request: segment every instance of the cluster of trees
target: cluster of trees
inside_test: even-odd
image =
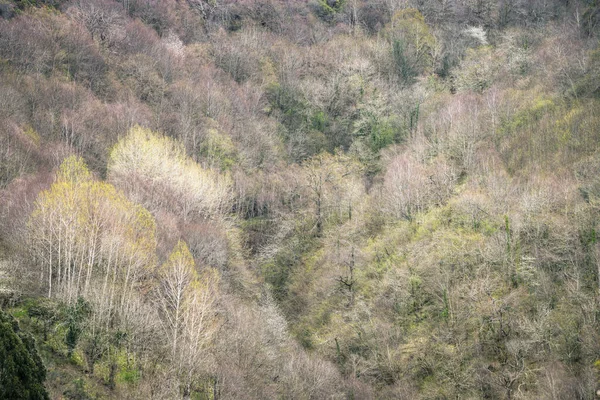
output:
[[[1,359],[0,396],[20,398],[267,398],[502,398],[593,399],[600,379],[600,244],[597,239],[600,191],[600,6],[597,1],[359,0],[18,1],[0,0],[0,304],[20,322],[0,312],[0,340],[11,344],[12,352]]]
[[[108,180],[127,191],[127,196],[155,212],[161,209],[169,210],[185,221],[198,217],[209,217],[222,214],[230,210],[231,196],[231,183],[229,177],[211,169],[204,169],[186,155],[183,146],[169,138],[157,135],[146,129],[136,126],[130,130],[127,136],[119,140],[111,152],[108,168]],[[212,142],[209,137],[208,142]]]
[[[131,202],[123,193],[110,184],[95,180],[81,159],[72,155],[61,164],[54,182],[48,190],[39,194],[28,223],[32,262],[39,268],[40,289],[46,291],[49,298],[56,298],[78,310],[82,309],[78,304],[83,300],[92,309],[88,312],[73,311],[77,316],[71,317],[69,324],[78,324],[81,316],[85,317],[86,335],[90,336],[83,348],[90,371],[94,372],[94,365],[107,349],[103,349],[102,336],[118,325],[120,332],[138,340],[143,340],[150,330],[172,348],[170,355],[183,392],[189,395],[193,379],[198,379],[198,370],[207,364],[200,359],[217,326],[214,306],[218,296],[218,272],[206,269],[204,279],[199,280],[194,261],[185,242],[179,241],[162,267],[156,270],[156,223],[152,215],[144,207]],[[76,348],[82,327],[73,327],[67,335],[70,354]],[[148,325],[146,318],[156,318],[161,322]],[[142,297],[143,289],[151,292]]]
[[[130,201],[112,185],[94,180],[81,158],[71,156],[61,164],[55,181],[49,189],[38,196],[29,223],[31,243],[29,248],[35,253],[31,256],[40,269],[40,286],[47,288],[47,297],[58,296],[70,304],[80,296],[87,297],[90,292],[99,291],[98,296],[104,303],[101,308],[109,315],[117,311],[122,314],[129,301],[130,294],[152,264],[156,246],[156,229],[154,219],[148,211]],[[99,265],[103,270],[96,270]]]

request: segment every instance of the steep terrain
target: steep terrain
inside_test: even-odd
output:
[[[0,377],[0,392],[23,398],[44,398],[43,390],[26,388],[44,377],[49,398],[214,399],[594,399],[600,384],[600,51],[600,3],[596,0],[434,0],[322,0],[300,1],[256,0],[44,0],[0,1],[0,304],[3,340],[20,343],[16,354],[35,378],[17,384]],[[0,362],[1,371],[16,371],[13,365]]]

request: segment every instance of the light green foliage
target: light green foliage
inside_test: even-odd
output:
[[[236,148],[230,137],[223,134],[216,129],[209,129],[200,147],[200,155],[208,160],[209,165],[218,167],[222,171],[230,170],[232,166],[236,163]]]
[[[344,7],[347,1],[348,0],[316,0],[314,6],[317,16],[327,22],[331,22],[335,16],[335,14],[341,11]]]
[[[599,382],[600,327],[598,313],[600,242],[600,105],[598,101],[598,6],[587,0],[502,1],[478,0],[448,1],[351,0],[271,1],[76,1],[45,9],[40,1],[0,2],[0,230],[0,306],[8,305],[19,322],[18,338],[31,331],[49,372],[47,387],[51,398],[206,399],[591,399]]]
[[[215,270],[207,269],[201,274],[197,273],[194,260],[185,242],[178,241],[168,259],[160,268],[159,286],[157,295],[162,318],[162,325],[168,339],[170,351],[170,358],[175,368],[175,374],[179,380],[180,390],[184,396],[192,392],[197,382],[202,381],[201,376],[207,373],[207,361],[209,357],[206,350],[211,343],[218,327],[217,320],[214,314],[214,305],[217,300],[218,294],[219,273]]]
[[[64,160],[61,164],[57,173],[57,181],[61,182],[65,182],[70,184],[75,185],[87,182],[91,180],[91,175],[83,159],[79,157],[74,156],[70,156]]]
[[[372,104],[368,104],[361,110],[358,118],[354,123],[354,135],[358,138],[366,143],[370,150],[376,154],[380,150],[395,142],[399,142],[401,138],[401,131],[398,123],[394,115],[386,115],[381,111],[385,110],[382,101],[377,101]]]
[[[599,156],[595,155],[583,159],[575,166],[577,167],[576,172],[578,180],[581,185],[579,189],[584,200],[596,209],[600,209],[600,161]],[[595,231],[593,240],[595,241]]]
[[[469,90],[480,93],[484,91],[492,85],[496,76],[498,67],[495,60],[495,55],[491,46],[482,46],[475,49],[468,49],[466,57],[456,69],[455,74],[455,83],[458,90]]]
[[[435,39],[425,21],[423,16],[418,10],[409,8],[395,13],[390,22],[386,27],[384,32],[391,46],[392,69],[403,82],[410,83],[418,75],[429,72],[432,67],[433,61],[433,54],[435,46]]]
[[[558,167],[567,163],[571,163],[582,157],[590,155],[593,151],[593,145],[598,139],[597,128],[600,124],[597,111],[599,106],[595,101],[566,102],[541,96],[527,101],[527,105],[510,116],[501,127],[501,153],[510,171],[534,164]],[[552,153],[552,157],[547,156]]]
[[[127,304],[126,300],[138,283],[155,263],[156,227],[153,217],[144,208],[133,203],[108,183],[95,181],[82,159],[71,156],[61,164],[55,181],[48,191],[40,192],[28,222],[29,235],[32,245],[32,254],[39,264],[40,285],[46,289],[48,297],[55,296],[71,304],[81,296],[102,308],[106,318],[117,308],[126,315]]]
[[[167,261],[163,264],[162,268],[165,274],[169,274],[173,271],[181,268],[183,273],[190,276],[190,280],[196,279],[197,276],[194,265],[195,264],[192,256],[186,243],[182,241],[178,241],[172,252],[171,252]]]
[[[129,131],[128,135],[121,139],[111,152],[108,168],[109,180],[127,191],[132,198],[153,210],[163,207],[169,207],[175,210],[185,219],[201,216],[214,216],[228,211],[231,195],[231,182],[229,177],[214,170],[203,168],[187,157],[181,144],[167,137],[155,133],[137,125]],[[229,152],[227,141],[221,137],[220,141],[221,151]],[[228,162],[225,158],[222,162]]]

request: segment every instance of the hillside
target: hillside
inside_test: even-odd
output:
[[[0,398],[106,399],[594,399],[600,387],[600,108],[600,2],[596,0],[298,0],[0,0],[0,347]]]

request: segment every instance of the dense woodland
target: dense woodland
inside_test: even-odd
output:
[[[600,386],[600,6],[599,0],[0,0],[0,398],[26,399],[594,399]]]

